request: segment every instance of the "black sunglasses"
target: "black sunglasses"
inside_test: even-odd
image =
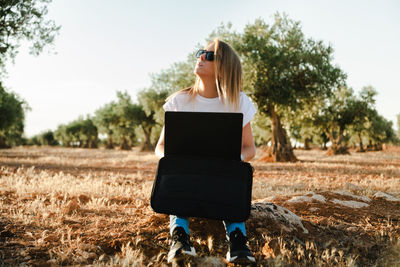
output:
[[[205,54],[205,60],[209,61],[213,61],[214,59],[214,51],[200,50],[196,52],[196,58],[201,58],[199,57],[203,54]]]

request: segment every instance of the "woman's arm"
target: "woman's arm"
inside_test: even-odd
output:
[[[241,152],[244,161],[248,161],[255,157],[256,149],[254,142],[254,139],[252,133],[250,122],[249,123],[244,126],[246,127],[243,127],[242,136],[242,145]]]
[[[164,157],[164,126],[161,132],[160,137],[158,141],[155,149],[155,153],[158,158],[160,158]]]

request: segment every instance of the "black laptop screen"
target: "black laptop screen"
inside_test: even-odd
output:
[[[189,156],[200,157],[219,158],[236,160],[240,160],[242,133],[242,129],[243,113],[237,113],[203,112],[180,112],[166,111],[165,116],[165,156]]]

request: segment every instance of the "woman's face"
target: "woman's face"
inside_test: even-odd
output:
[[[215,81],[215,66],[214,61],[209,61],[205,59],[205,54],[202,54],[197,60],[197,61],[194,72],[196,75],[202,78],[207,78],[207,77],[211,78]],[[205,50],[210,51],[214,51],[214,43],[212,43],[205,47]]]

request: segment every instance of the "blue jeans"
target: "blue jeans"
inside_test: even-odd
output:
[[[176,215],[170,215],[170,234],[172,235],[173,230],[178,226],[183,228],[188,235],[190,234],[189,227],[189,218],[174,216]],[[246,236],[245,223],[243,222],[231,222],[223,221],[224,226],[227,234],[229,236],[231,232],[232,232],[237,228],[239,228],[243,234],[244,235]]]

